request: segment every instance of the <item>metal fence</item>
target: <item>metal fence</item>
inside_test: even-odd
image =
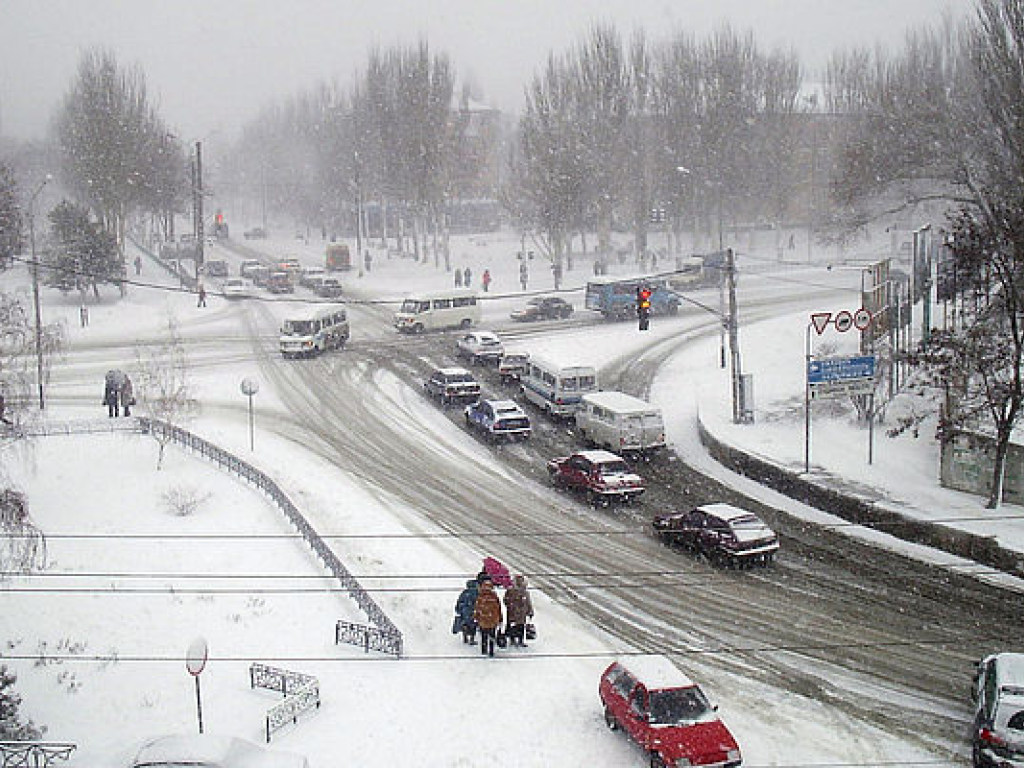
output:
[[[363,633],[355,631],[342,633],[336,628],[335,643],[345,642],[401,657],[403,646],[402,633],[313,528],[276,482],[258,468],[183,428],[142,416],[136,417],[59,422],[42,422],[24,427],[24,434],[32,436],[80,434],[106,432],[160,433],[176,443],[193,451],[244,479],[269,496],[301,534],[323,564],[338,581],[365,614],[375,629],[365,628]]]
[[[270,742],[272,733],[279,729],[289,722],[296,723],[299,715],[308,710],[320,707],[319,681],[316,677],[255,663],[250,666],[250,685],[252,689],[261,688],[279,692],[284,696],[283,700],[267,710],[265,721],[265,741]]]
[[[75,743],[59,742],[25,741],[0,741],[0,756],[3,768],[42,768],[53,765],[58,760],[68,760],[71,754],[77,747]]]

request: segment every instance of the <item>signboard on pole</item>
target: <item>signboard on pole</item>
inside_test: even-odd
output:
[[[807,360],[807,382],[811,399],[846,397],[844,396],[871,394],[874,388],[876,361],[874,355],[839,357]]]

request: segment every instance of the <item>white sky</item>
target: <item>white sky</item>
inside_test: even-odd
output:
[[[186,139],[208,139],[219,132],[228,136],[267,103],[329,79],[346,83],[363,64],[370,47],[413,43],[424,37],[434,51],[448,53],[458,73],[476,81],[494,106],[514,112],[520,106],[523,89],[551,51],[562,52],[581,38],[593,21],[613,22],[624,36],[641,27],[654,42],[681,28],[702,36],[725,21],[739,30],[754,30],[765,49],[778,46],[795,49],[811,73],[820,68],[834,49],[858,45],[900,45],[906,29],[939,19],[945,9],[959,16],[974,7],[969,0],[671,0],[604,0],[599,3],[586,0],[372,0],[177,0],[173,3],[150,0],[0,0],[0,135],[22,138],[40,137],[73,79],[81,51],[97,46],[113,50],[122,66],[141,65],[160,115]]]

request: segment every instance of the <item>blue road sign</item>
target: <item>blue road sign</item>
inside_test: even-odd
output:
[[[807,361],[807,382],[812,385],[833,382],[867,379],[874,379],[876,358],[872,356],[855,356],[851,357],[839,357]]]

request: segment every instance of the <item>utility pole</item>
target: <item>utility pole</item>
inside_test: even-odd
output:
[[[203,210],[202,158],[201,141],[196,140],[195,145],[195,162],[194,211],[196,244],[195,249],[195,277],[198,284],[202,266],[204,262],[204,233]]]
[[[39,266],[36,252],[34,232],[34,205],[37,198],[52,177],[48,173],[32,195],[29,202],[28,208],[30,235],[34,311],[35,321],[35,340],[37,364],[38,397],[40,410],[44,410],[45,406],[44,396],[41,318],[39,290]]]
[[[730,248],[726,250],[726,271],[728,287],[728,328],[731,368],[733,423],[743,423],[746,419],[746,410],[741,382],[742,376],[741,361],[738,338],[738,323],[735,288],[735,267],[733,250]]]

